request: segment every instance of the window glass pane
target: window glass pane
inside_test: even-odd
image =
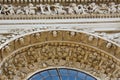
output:
[[[57,70],[49,70],[50,75],[55,76],[53,75],[57,75]]]
[[[68,75],[68,73],[67,69],[61,69],[59,70],[60,74],[61,75]]]
[[[68,76],[61,76],[62,80],[68,80]],[[71,78],[70,80],[72,80]]]
[[[39,79],[42,80],[52,80],[52,78],[53,77],[49,76],[44,79]]]
[[[42,78],[39,74],[35,74],[30,80],[38,80]]]
[[[48,77],[49,75],[48,71],[44,71],[39,74],[42,75],[44,77]]]
[[[82,79],[85,79],[86,75],[85,73],[79,72],[78,73],[78,77]]]
[[[75,78],[77,77],[73,76],[69,76],[69,80],[75,80],[79,80]]]
[[[74,70],[68,70],[69,75],[72,76],[77,76],[77,74],[78,72]]]
[[[58,76],[52,76],[52,80],[60,80]]]
[[[88,75],[86,80],[95,80],[93,77],[89,76]]]
[[[62,68],[60,69],[55,69],[57,68],[53,69],[47,70],[37,73],[31,77],[29,77],[31,78],[27,80],[98,80],[93,77],[83,72],[75,70]]]

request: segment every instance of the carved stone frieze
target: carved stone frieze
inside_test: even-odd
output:
[[[114,33],[109,33],[101,32],[97,32],[93,29],[89,28],[80,28],[80,26],[75,26],[77,27],[68,27],[73,30],[74,30],[87,32],[91,34],[91,33],[95,35],[96,36],[90,35],[88,38],[88,40],[91,44],[92,41],[94,41],[93,44],[96,44],[95,39],[96,41],[97,37],[95,37],[98,36],[105,38],[118,44],[120,44],[120,32]],[[5,36],[4,33],[0,34],[0,45],[4,44],[5,42],[19,35],[22,35],[30,32],[39,31],[46,30],[55,29],[59,30],[57,29],[66,29],[63,27],[64,28],[55,26],[53,27],[47,27],[43,26],[40,28],[36,28],[22,29],[17,28],[13,29],[9,29],[5,32],[8,32],[9,35]],[[40,34],[38,33],[32,35],[35,37],[37,38],[35,39],[39,39],[40,38]],[[55,31],[54,30],[52,34],[54,35],[52,36],[57,36],[57,32]],[[71,32],[70,35],[73,36],[76,34],[73,32]],[[1,29],[0,29],[1,32],[3,30]],[[106,46],[108,47],[107,44]],[[9,34],[10,33],[12,34]]]
[[[9,40],[5,43],[0,46],[0,60],[2,63],[2,60],[8,56],[14,51],[20,48],[30,45],[43,42],[52,41],[68,41],[73,42],[84,43],[84,44],[92,46],[108,53],[111,55],[115,56],[116,58],[120,59],[120,46],[114,43],[113,42],[98,36],[83,32],[73,31],[57,30],[48,30],[50,31],[45,31],[41,32],[41,31],[34,32],[30,32],[19,35],[12,38],[12,41],[11,39]]]
[[[63,5],[59,3],[55,3],[51,5],[52,4],[44,4],[46,5],[39,3],[36,5],[35,5],[31,3],[27,4],[29,5],[23,6],[19,4],[19,6],[14,5],[10,4],[6,5],[8,4],[0,4],[1,9],[0,10],[0,14],[3,15],[42,15],[40,14],[45,15],[52,15],[63,14],[61,15],[65,14],[74,15],[78,14],[76,15],[81,14],[104,14],[102,15],[107,14],[116,14],[114,13],[119,14],[120,12],[120,6],[119,2],[117,5],[115,2],[103,3],[105,4],[101,3],[97,4],[98,3],[91,2],[93,3],[83,4],[70,3],[67,5]]]
[[[120,17],[119,12],[120,14],[120,4],[118,2],[112,1],[114,2],[111,1],[104,3],[99,2],[99,4],[94,2],[89,3],[85,4],[80,2],[81,3],[69,3],[65,4],[57,3],[51,4],[44,2],[47,4],[43,4],[40,2],[38,2],[37,5],[34,5],[34,4],[30,2],[25,5],[18,4],[17,6],[13,4],[0,4],[0,15],[8,15],[6,16],[0,16],[0,19],[34,19],[32,18],[37,19],[46,19],[44,18],[51,19],[56,19],[56,18],[60,19],[65,18],[63,19],[72,18],[74,19],[79,18],[107,18],[111,17],[111,18],[115,17],[113,18],[118,18]],[[79,17],[76,17],[77,16]]]
[[[22,80],[27,79],[30,74],[33,73],[38,70],[47,68],[52,67],[67,67],[80,69],[85,71],[89,73],[102,80],[116,80],[120,79],[120,63],[118,60],[111,56],[103,52],[89,46],[84,45],[82,44],[67,42],[49,42],[45,43],[33,45],[20,49],[10,56],[1,64],[0,71],[1,74],[0,75],[1,80]]]
[[[51,67],[63,67],[76,68],[87,72],[102,80],[115,80],[120,79],[120,72],[119,74],[120,68],[120,47],[114,43],[109,41],[110,40],[103,39],[94,35],[85,33],[83,32],[72,31],[58,30],[49,30],[51,31],[35,32],[27,33],[19,36],[16,38],[12,40],[5,45],[0,48],[0,62],[1,60],[0,67],[0,76],[1,80],[20,80],[27,79],[30,75],[38,70],[39,70]]]

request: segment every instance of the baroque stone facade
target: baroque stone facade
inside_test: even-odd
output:
[[[73,69],[80,70],[94,77],[98,80],[120,80],[120,26],[119,28],[120,20],[120,0],[0,0],[0,80],[26,80],[30,78],[33,74],[40,71],[49,69],[54,68],[69,68]],[[110,29],[107,32],[106,29]]]
[[[46,43],[38,44],[24,48],[18,51],[5,60],[1,66],[1,70],[2,74],[1,76],[1,80],[21,80],[26,79],[29,74],[36,71],[37,70],[49,67],[68,67],[72,68],[72,67],[83,70],[87,72],[88,72],[96,77],[101,79],[102,80],[116,80],[120,79],[120,64],[118,64],[119,61],[108,55],[98,50],[81,44],[72,43],[68,42],[50,42]]]
[[[120,51],[120,47],[113,43],[103,39],[96,36],[96,37],[92,35],[81,32],[71,31],[64,31],[60,30],[56,31],[54,30],[50,30],[52,31],[35,32],[34,34],[34,32],[24,35],[22,35],[13,40],[6,44],[5,45],[5,46],[0,49],[1,53],[1,62],[0,69],[1,75],[0,75],[2,80],[23,80],[28,78],[28,76],[41,69],[45,69],[51,67],[63,67],[74,68],[82,70],[87,72],[92,75],[101,80],[119,80],[120,78],[120,59],[119,55]]]
[[[32,3],[28,3],[30,4],[25,6],[18,5],[20,6],[15,6],[11,4],[8,5],[4,4],[0,4],[0,15],[57,15],[64,14],[64,15],[68,14],[72,15],[85,14],[115,14],[115,13],[117,14],[118,13],[119,15],[120,11],[120,4],[115,4],[114,2],[110,2],[107,4],[105,4],[101,3],[97,4],[93,2],[94,3],[84,4],[79,4],[71,3],[67,5],[61,5],[60,3],[50,4],[52,5],[46,4],[39,4],[34,6]]]

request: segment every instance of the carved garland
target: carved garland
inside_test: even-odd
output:
[[[61,66],[80,69],[90,73],[91,74],[101,79],[102,80],[118,80],[120,77],[120,65],[117,63],[120,62],[116,60],[112,57],[106,54],[105,53],[86,45],[70,42],[47,42],[47,43],[32,45],[19,50],[12,55],[4,61],[1,67],[2,74],[0,78],[2,79],[0,80],[23,80],[27,78],[30,74],[40,69],[42,69],[50,67],[59,67]]]
[[[55,67],[67,67],[80,69],[90,73],[91,74],[103,80],[116,80],[120,78],[120,60],[119,62],[120,57],[119,52],[120,54],[120,49],[119,45],[117,45],[109,41],[103,39],[99,37],[81,32],[73,31],[64,31],[60,30],[56,31],[57,30],[51,30],[53,31],[35,32],[25,35],[16,38],[1,48],[0,49],[0,61],[1,59],[0,68],[0,76],[1,80],[21,80],[25,79],[33,73],[44,68]]]

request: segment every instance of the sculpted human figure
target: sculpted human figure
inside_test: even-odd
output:
[[[4,4],[1,8],[1,12],[0,10],[1,14],[10,15],[8,14],[13,15],[15,14],[14,8],[12,4],[8,5]]]
[[[87,10],[85,6],[81,4],[79,6],[78,4],[78,9],[77,13],[80,14],[87,14],[86,10],[87,12]]]
[[[39,4],[41,5],[37,5],[37,8],[39,8],[40,14],[49,15],[53,14],[52,13],[51,8],[50,10],[50,5],[48,4],[44,4],[46,5]]]
[[[92,3],[90,4],[89,4],[88,8],[88,12],[91,13],[98,13],[99,11],[99,7],[96,3]]]
[[[72,7],[70,6],[66,7],[65,7],[67,14],[74,14],[74,11]]]
[[[66,11],[62,8],[65,8],[58,3],[54,3],[56,4],[52,6],[54,6],[55,13],[58,14],[66,14]]]
[[[10,15],[14,15],[15,14],[14,7],[11,3],[8,7],[8,10]]]
[[[50,6],[51,5],[48,4],[44,5],[45,10],[45,14],[48,15],[52,14],[52,12],[50,8]]]
[[[73,4],[68,5],[72,7],[74,13],[78,14],[79,12],[77,5],[75,3],[71,3]]]
[[[29,7],[29,14],[31,15],[35,15],[35,11],[36,7],[35,8],[31,2],[28,7]]]
[[[72,3],[68,6],[67,7],[65,6],[60,5],[60,3],[55,3],[54,5],[44,4],[45,5],[41,4],[35,6],[31,3],[27,5],[22,7],[23,6],[14,7],[12,4],[8,5],[5,4],[3,5],[0,4],[0,14],[9,15],[22,14],[31,15],[35,15],[36,13],[39,14],[49,15],[60,14],[101,14],[120,13],[120,4],[117,4],[117,6],[114,2],[110,2],[108,5],[103,3],[100,3],[99,5],[95,3],[91,3],[87,5],[83,4],[85,5],[81,4],[77,5],[74,3]]]
[[[72,6],[73,13],[78,14],[86,14],[85,10],[86,10],[82,4],[77,5],[74,3],[70,4],[71,8]]]
[[[109,3],[109,5],[108,12],[111,13],[116,13],[117,11],[116,7],[117,7],[114,2],[113,2]]]
[[[36,7],[35,8],[31,2],[29,5],[24,7],[24,10],[26,15],[30,14],[31,15],[35,15],[35,11]]]
[[[35,6],[37,7],[38,10],[38,13],[36,14],[44,14],[44,5],[40,4]]]
[[[28,15],[29,13],[29,7],[27,6],[25,6],[24,9],[25,14]]]
[[[118,4],[117,7],[117,12],[120,13],[120,4]]]
[[[75,14],[73,7],[74,6],[76,6],[76,4],[74,3],[70,4],[69,6],[65,7],[68,14]]]
[[[9,14],[8,5],[4,4],[2,9],[1,13],[7,15]]]
[[[88,7],[88,11],[89,13],[93,13],[93,8],[95,5],[95,3],[92,3],[87,6]]]
[[[105,4],[100,4],[100,9],[99,13],[102,14],[107,14],[108,12],[108,6]]]
[[[16,14],[24,14],[24,12],[21,6],[18,6],[16,10]]]

